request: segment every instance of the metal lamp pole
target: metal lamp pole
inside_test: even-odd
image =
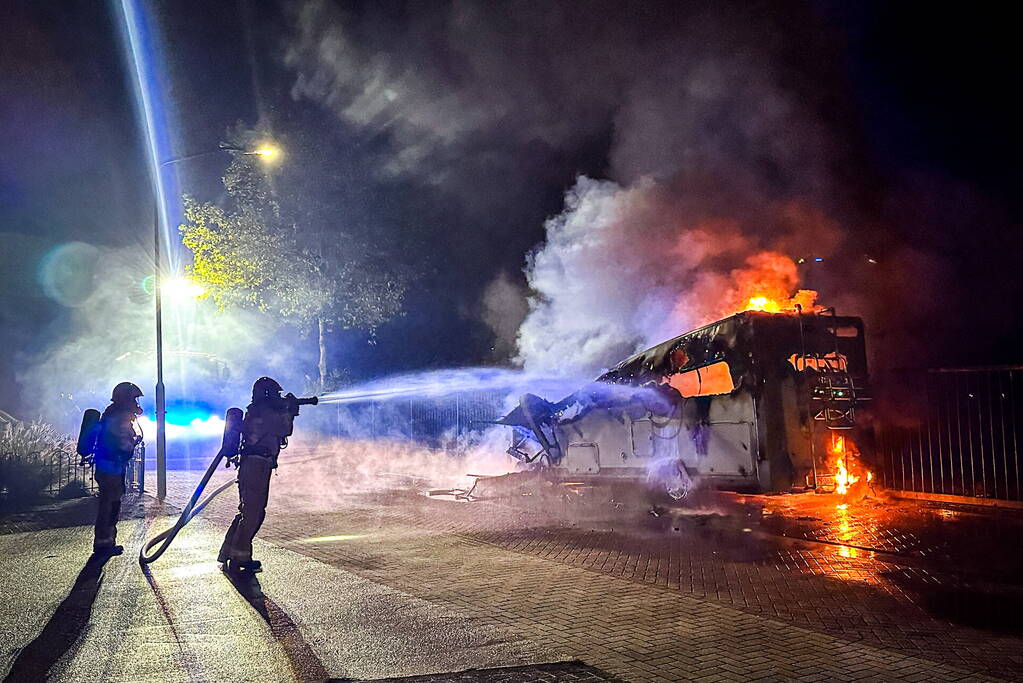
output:
[[[161,286],[162,251],[161,246],[161,209],[160,194],[156,191],[154,205],[154,242],[155,268],[154,277],[155,299],[155,318],[157,377],[155,393],[157,431],[156,438],[157,498],[162,501],[166,496],[166,394],[163,371],[162,307]],[[281,153],[276,147],[264,146],[253,150],[223,145],[215,149],[166,160],[158,165],[156,182],[160,183],[159,173],[166,167],[173,164],[221,152],[236,153],[259,156],[266,160],[272,160]]]
[[[157,379],[155,393],[157,430],[156,439],[157,451],[156,455],[157,477],[157,498],[162,501],[166,495],[166,401],[163,371],[162,316],[161,283],[161,227],[159,194],[154,204],[155,208],[154,223],[154,251],[156,263],[154,274],[156,351],[157,371]]]

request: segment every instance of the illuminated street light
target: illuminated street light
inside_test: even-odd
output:
[[[259,157],[261,161],[268,163],[277,161],[283,154],[281,148],[274,144],[269,142],[264,142],[255,147],[247,148],[222,144],[217,150],[232,153],[236,153],[245,156],[255,156]]]
[[[205,287],[194,279],[183,276],[175,276],[164,281],[161,285],[161,290],[163,295],[174,300],[181,301],[198,299],[206,293]]]
[[[157,489],[157,498],[162,501],[166,495],[166,394],[163,376],[162,301],[162,294],[166,291],[170,297],[170,291],[180,291],[180,285],[171,285],[171,290],[165,290],[164,284],[159,280],[162,263],[161,250],[161,206],[160,197],[156,195],[154,203],[155,218],[154,223],[154,238],[155,272],[153,283],[155,297],[157,380],[155,394]],[[258,156],[263,162],[272,162],[281,156],[281,150],[273,145],[265,143],[256,148],[245,148],[226,145],[222,145],[215,149],[166,160],[158,164],[157,177],[161,168],[180,162],[223,152]],[[158,189],[160,181],[158,176],[156,180]],[[197,282],[188,287],[198,286]],[[187,291],[194,292],[194,288]]]
[[[243,152],[243,154],[256,155],[266,162],[272,162],[277,160],[281,155],[281,151],[278,147],[270,145],[264,145],[250,152]]]

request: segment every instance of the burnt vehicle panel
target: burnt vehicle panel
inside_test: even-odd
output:
[[[833,312],[777,313],[747,311],[701,327],[630,357],[557,404],[527,394],[501,422],[517,428],[510,454],[532,466],[548,467],[563,475],[645,479],[678,496],[697,485],[763,492],[778,492],[801,488],[824,488],[833,477],[828,460],[828,444],[840,433],[846,441],[868,446],[865,408],[869,403],[863,322],[858,318],[837,316]]]

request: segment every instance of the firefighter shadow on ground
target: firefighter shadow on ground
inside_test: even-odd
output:
[[[274,637],[285,652],[291,667],[298,680],[327,680],[329,676],[323,664],[304,638],[297,625],[283,609],[264,594],[260,583],[255,575],[249,574],[241,576],[225,572],[226,577],[237,591],[267,623]]]
[[[47,680],[49,670],[74,647],[86,629],[90,620],[94,603],[102,583],[103,569],[111,555],[94,555],[85,563],[68,595],[57,608],[46,625],[37,637],[20,651],[4,681],[20,681]]]

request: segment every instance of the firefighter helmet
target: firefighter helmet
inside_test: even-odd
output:
[[[111,399],[111,403],[128,403],[133,402],[138,398],[144,395],[140,388],[132,382],[122,382],[115,386],[112,392]]]
[[[252,393],[252,397],[253,401],[268,398],[276,398],[284,390],[277,381],[269,377],[264,376],[257,379],[253,386]]]

